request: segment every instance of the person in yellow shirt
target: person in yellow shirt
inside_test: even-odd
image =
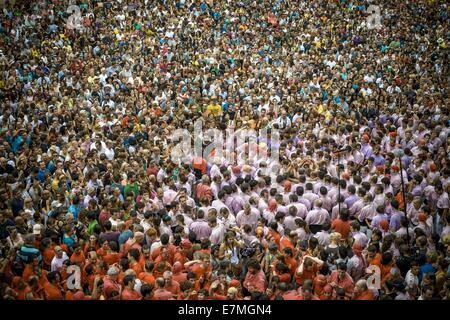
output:
[[[213,96],[210,103],[207,107],[207,110],[211,112],[209,113],[212,113],[214,117],[219,117],[222,113],[222,108],[220,104],[218,104],[217,99],[217,97]]]

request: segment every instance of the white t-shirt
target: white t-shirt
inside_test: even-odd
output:
[[[62,258],[58,258],[55,254],[55,256],[52,260],[51,265],[51,271],[59,271],[59,270],[62,266],[64,262],[65,261],[69,259],[66,253],[67,252],[63,252]]]

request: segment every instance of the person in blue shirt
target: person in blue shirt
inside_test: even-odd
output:
[[[44,161],[41,161],[40,163],[38,172],[36,178],[40,183],[44,183],[46,179],[46,174],[51,175],[51,172],[47,169]]]
[[[77,221],[79,213],[81,210],[81,208],[79,196],[76,195],[72,200],[72,204],[70,205],[68,209],[68,213],[72,214],[74,218],[74,221]]]
[[[437,251],[428,251],[426,255],[427,262],[423,265],[420,268],[418,277],[420,283],[422,280],[424,275],[429,273],[434,274],[437,272],[436,264],[438,260],[438,256],[436,252]]]

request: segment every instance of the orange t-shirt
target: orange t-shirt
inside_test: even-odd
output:
[[[269,234],[268,237],[269,239],[273,239],[274,241],[277,245],[279,250],[282,250],[280,249],[280,245],[281,235],[279,233],[272,230],[269,230]]]
[[[289,267],[291,274],[295,274],[295,272],[297,268],[298,264],[296,260],[294,258],[286,257],[285,256],[285,261],[287,266]]]
[[[83,266],[83,265],[85,262],[85,257],[83,252],[81,250],[79,254],[76,254],[75,252],[71,255],[70,260],[71,263],[75,263],[79,265],[79,266]]]
[[[31,263],[26,265],[23,272],[22,277],[25,281],[28,281],[30,277],[34,275],[33,266]]]
[[[348,221],[344,221],[340,219],[337,219],[333,221],[332,225],[332,229],[341,234],[342,238],[343,239],[347,239],[350,233],[350,222]]]
[[[136,291],[131,289],[127,287],[123,290],[122,295],[122,300],[139,300],[141,299],[141,295],[137,292]]]
[[[62,300],[63,298],[63,296],[61,290],[56,286],[48,282],[47,283],[44,287],[45,295],[47,300]]]
[[[364,292],[360,294],[356,295],[355,296],[353,300],[372,300],[374,299],[374,295],[372,291],[369,289]]]
[[[140,272],[142,273],[138,274],[138,278],[142,281],[146,283],[154,285],[155,283],[155,278],[152,274],[145,272]]]
[[[181,283],[187,280],[187,273],[183,272],[179,272],[181,273],[173,274],[173,280],[179,283]]]
[[[53,246],[49,248],[45,248],[42,253],[44,264],[48,266],[51,266],[52,259],[53,259],[55,255]]]
[[[137,262],[130,264],[130,268],[135,271],[135,274],[138,275],[142,272],[143,272],[143,270],[140,264],[138,263],[140,262]]]
[[[114,263],[118,263],[121,257],[121,254],[117,253],[110,253],[112,254],[107,254],[103,257],[103,261],[105,262],[109,265],[113,265]]]
[[[290,249],[294,250],[294,246],[288,237],[284,236],[283,235],[280,239],[280,250],[283,250],[285,248],[292,248]]]
[[[316,263],[313,263],[313,266],[311,271],[305,269],[304,267],[303,272],[301,275],[296,274],[298,273],[296,271],[295,275],[296,283],[299,285],[303,285],[304,281],[309,279],[310,280],[314,280],[315,275],[316,276],[318,269],[318,267]]]

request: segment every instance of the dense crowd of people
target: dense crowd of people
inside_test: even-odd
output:
[[[167,300],[450,300],[450,216],[449,209],[450,161],[448,75],[449,16],[446,1],[282,0],[164,0],[79,1],[51,0],[4,1],[0,19],[0,260],[0,299],[35,300]],[[172,134],[180,127],[195,135],[194,122],[201,121],[203,128],[267,130],[268,137],[237,146],[233,162],[214,149],[210,158],[188,153],[189,161],[175,161],[171,155],[177,144]],[[367,11],[370,4],[380,6],[379,27],[369,24],[374,14]],[[250,149],[269,156],[276,149],[280,158],[267,157],[258,162],[248,156]],[[270,136],[276,131],[281,136],[278,144]],[[75,3],[78,12],[66,9]]]

